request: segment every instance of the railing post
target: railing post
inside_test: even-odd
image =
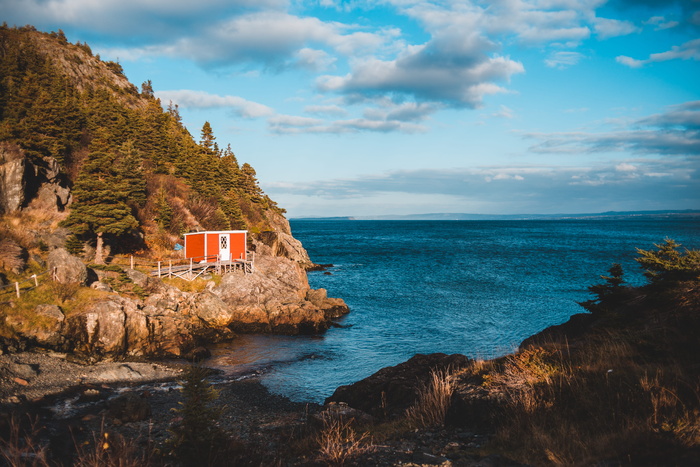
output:
[[[158,277],[161,278],[161,263],[162,262],[158,261]]]
[[[134,258],[132,254],[130,257],[130,264],[132,271],[134,268]]]
[[[15,282],[16,293],[18,300],[20,297],[20,290],[19,283],[17,282]]]
[[[169,267],[168,276],[169,278],[172,277],[172,260],[169,260]]]
[[[38,281],[37,276],[38,275],[34,274],[31,276],[34,280],[36,288],[37,286],[38,288]]]

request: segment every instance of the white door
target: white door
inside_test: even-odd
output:
[[[229,234],[219,234],[219,253],[220,261],[230,261],[230,243]]]

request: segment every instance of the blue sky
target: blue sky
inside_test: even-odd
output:
[[[197,140],[204,121],[210,121],[220,147],[230,144],[240,161],[255,166],[262,188],[293,216],[361,216],[447,212],[494,214],[595,212],[617,210],[700,209],[700,0],[497,0],[493,1],[343,0],[0,0],[0,17],[10,25],[31,24],[43,31],[63,30],[70,42],[86,42],[104,59],[118,61],[136,86],[149,79],[163,104],[178,103],[184,123]]]

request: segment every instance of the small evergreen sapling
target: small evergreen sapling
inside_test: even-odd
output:
[[[603,275],[599,276],[606,281],[605,283],[593,285],[588,287],[589,291],[597,296],[596,298],[578,303],[590,312],[594,314],[600,314],[608,312],[621,304],[627,295],[628,288],[623,286],[624,282],[623,275],[624,274],[622,266],[618,263],[614,263],[609,269],[609,276]]]
[[[229,441],[225,433],[218,423],[222,411],[220,407],[216,407],[215,403],[218,398],[218,393],[207,379],[208,369],[193,365],[185,373],[182,389],[184,401],[180,402],[180,407],[174,410],[179,416],[178,420],[170,430],[171,436],[170,443],[173,455],[184,465],[188,466],[213,465],[218,465],[225,460],[220,457],[226,451]]]

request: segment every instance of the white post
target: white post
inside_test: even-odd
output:
[[[134,258],[132,254],[130,257],[130,264],[132,271],[134,268]]]
[[[34,273],[31,277],[34,279],[35,285],[36,286],[38,287],[38,281],[36,273],[35,275]]]
[[[19,283],[17,282],[15,282],[16,293],[18,300],[20,297],[20,290]]]
[[[162,262],[158,261],[158,276],[160,279],[161,275],[161,263]]]
[[[168,277],[172,277],[172,260],[169,260],[169,268]]]

